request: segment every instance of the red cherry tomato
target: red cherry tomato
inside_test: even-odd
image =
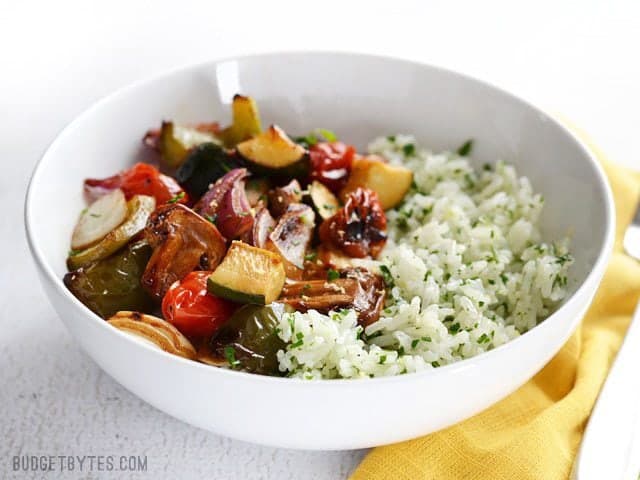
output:
[[[311,180],[317,180],[322,183],[334,192],[338,192],[346,183],[349,175],[354,157],[356,152],[354,147],[345,144],[341,142],[334,142],[332,143],[322,142],[314,145],[309,148],[311,164],[311,172],[310,176]]]
[[[176,181],[172,178],[160,173],[158,169],[151,165],[143,163],[137,163],[131,168],[115,175],[104,179],[86,179],[84,183],[85,191],[92,197],[99,197],[112,190],[118,188],[122,189],[127,199],[139,194],[153,196],[159,206],[173,199],[181,203],[187,203],[188,199],[187,195]]]
[[[207,290],[207,279],[211,272],[203,271],[195,271],[190,273],[182,280],[173,284],[164,296],[162,303],[162,310],[164,318],[171,323],[184,334],[191,337],[209,337],[230,318],[236,307],[233,303],[209,294]]]

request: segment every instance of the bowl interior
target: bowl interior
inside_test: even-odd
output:
[[[224,124],[230,120],[229,105],[234,94],[240,92],[257,98],[264,124],[277,123],[290,133],[305,133],[317,127],[330,128],[344,140],[362,148],[377,135],[409,133],[417,137],[418,142],[434,151],[456,148],[470,137],[474,139],[473,161],[477,166],[500,159],[516,165],[520,174],[528,176],[536,190],[545,196],[546,204],[542,220],[543,233],[547,239],[559,239],[569,233],[576,262],[571,271],[570,286],[574,291],[590,272],[605,243],[609,221],[607,215],[607,189],[596,166],[582,146],[565,130],[541,112],[512,96],[485,84],[448,71],[404,61],[357,55],[319,53],[267,55],[204,64],[168,74],[123,90],[98,103],[66,128],[46,153],[33,178],[27,208],[27,220],[33,245],[45,263],[45,267],[61,284],[71,231],[84,204],[82,182],[84,178],[109,176],[132,163],[141,156],[141,139],[147,129],[158,126],[163,118],[182,122],[219,121]]]

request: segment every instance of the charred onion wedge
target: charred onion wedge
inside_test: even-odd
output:
[[[245,179],[249,174],[245,168],[238,168],[230,171],[216,181],[193,208],[196,212],[214,223],[224,237],[231,240],[240,237],[251,229],[253,222],[252,210],[245,192]]]
[[[150,216],[145,231],[145,237],[154,251],[146,268],[141,281],[144,288],[153,296],[158,299],[162,298],[171,285],[199,267],[206,270],[214,270],[226,253],[226,242],[220,233],[214,225],[183,205],[179,204],[162,205]]]
[[[123,331],[140,337],[154,344],[164,351],[192,360],[196,358],[196,350],[187,338],[168,322],[154,316],[132,311],[119,311],[106,322]]]

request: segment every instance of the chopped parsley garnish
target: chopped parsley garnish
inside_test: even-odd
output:
[[[469,139],[462,145],[457,149],[456,153],[461,156],[466,156],[471,152],[473,145],[473,140]]]
[[[377,363],[381,364],[384,364],[386,361],[387,357],[386,355],[381,355],[379,358],[379,362]]]
[[[311,133],[307,135],[294,138],[294,141],[299,144],[307,148],[316,145],[318,142],[318,138],[312,133]]]
[[[439,362],[435,361],[430,363],[432,364],[431,365],[435,368],[440,367],[440,366]]]
[[[484,333],[478,338],[477,343],[480,344],[488,343],[492,340],[491,339],[486,333]]]
[[[488,163],[485,163],[483,166],[483,170],[486,171],[492,171],[492,165]]]
[[[333,132],[327,129],[321,128],[319,128],[315,131],[319,134],[328,142],[336,142],[338,139],[337,135]]]
[[[489,279],[488,282],[490,285],[495,285],[495,280],[491,279]]]
[[[421,340],[427,342],[431,342],[432,340],[430,336],[423,336],[422,338],[421,336]]]
[[[468,173],[464,175],[464,179],[466,183],[466,187],[470,189],[472,189],[474,188],[476,184],[471,175],[471,174]]]
[[[176,203],[185,197],[185,193],[186,192],[182,191],[169,200],[168,200],[167,204],[172,204]]]
[[[340,273],[337,271],[333,269],[329,269],[327,273],[327,277],[328,281],[332,281],[337,279],[340,278]]]
[[[292,348],[296,348],[301,347],[304,343],[304,336],[302,332],[297,332],[296,335],[297,341],[291,344],[290,347]]]
[[[386,137],[389,142],[395,142],[396,138],[396,136],[394,135],[390,135]]]
[[[317,254],[316,252],[313,252],[306,254],[304,258],[307,261],[315,261],[317,258]]]
[[[380,265],[380,269],[382,276],[384,282],[388,289],[389,288],[393,288],[393,287],[395,283],[392,275],[389,269],[386,265]]]
[[[456,318],[452,315],[447,315],[443,320],[443,322],[450,322],[454,320]]]
[[[403,230],[407,230],[409,226],[408,223],[407,219],[405,216],[401,216],[396,219],[396,223],[398,227],[399,228]]]
[[[103,215],[92,213],[90,213],[90,216],[95,218],[99,218]]]
[[[235,354],[235,350],[232,346],[228,346],[224,348],[224,354],[227,361],[232,368],[236,368],[235,367],[240,365],[240,361],[236,359]]]
[[[403,346],[400,346],[398,349],[398,353],[400,356],[405,355],[405,350]]]
[[[454,323],[456,324],[453,324],[448,327],[449,333],[454,334],[456,334],[460,329],[460,324],[458,323]]]
[[[556,263],[560,264],[561,266],[568,262],[572,261],[573,260],[572,256],[568,254],[563,254],[565,255],[557,256],[556,259]]]
[[[405,144],[402,148],[403,152],[407,157],[412,156],[415,154],[415,145],[410,143],[411,144]]]
[[[418,339],[413,339],[411,345],[413,349],[415,349],[419,343],[420,340]]]
[[[507,274],[506,276],[503,272],[503,274],[500,274],[500,277],[502,281],[506,286],[508,279]]]

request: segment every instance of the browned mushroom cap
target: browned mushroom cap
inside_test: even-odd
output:
[[[182,204],[171,204],[159,207],[149,218],[145,231],[145,238],[154,250],[142,278],[141,283],[146,290],[157,299],[161,299],[173,282],[183,279],[190,272],[199,268],[206,270],[213,270],[220,262],[226,251],[226,242],[215,226]]]

